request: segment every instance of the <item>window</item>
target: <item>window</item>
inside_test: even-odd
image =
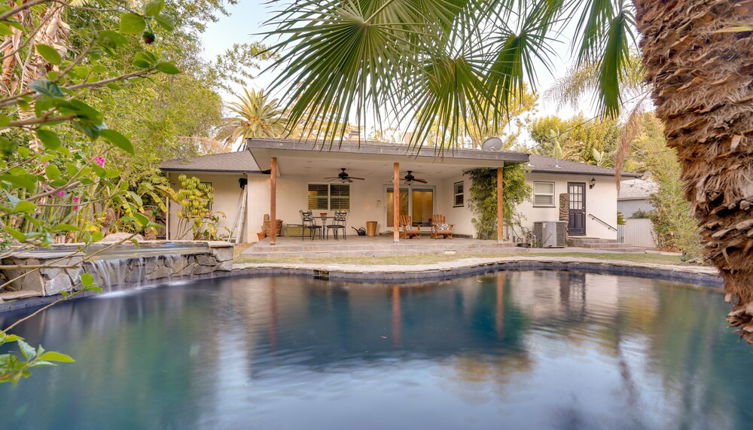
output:
[[[533,201],[533,206],[553,207],[555,206],[554,199],[554,182],[534,182]]]
[[[464,206],[464,181],[455,182],[453,187],[454,201],[454,207],[460,207]]]
[[[348,210],[350,205],[349,204],[349,184],[330,184],[330,210]]]
[[[308,210],[350,210],[350,184],[308,184]]]
[[[327,184],[308,184],[308,210],[328,210],[328,199],[329,201],[328,188],[329,188]]]

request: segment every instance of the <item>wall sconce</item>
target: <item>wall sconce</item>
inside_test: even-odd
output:
[[[376,205],[378,207],[382,207],[382,202],[381,200],[377,200]]]
[[[589,182],[589,189],[591,189],[595,186],[596,182],[595,178],[593,177],[592,177]]]

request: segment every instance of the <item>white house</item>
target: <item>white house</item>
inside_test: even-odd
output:
[[[524,218],[521,223],[529,229],[535,221],[559,220],[559,194],[569,193],[569,235],[616,239],[617,189],[613,169],[511,151],[458,150],[437,154],[434,148],[423,148],[417,153],[404,145],[346,141],[323,147],[320,143],[281,139],[248,139],[246,151],[209,155],[165,162],[161,167],[175,185],[179,174],[189,174],[211,184],[215,190],[214,210],[223,212],[226,217],[220,225],[229,232],[237,225],[239,242],[256,242],[265,214],[273,213],[286,224],[301,224],[300,210],[333,211],[340,209],[348,211],[347,227],[364,227],[368,221],[376,221],[379,234],[393,233],[393,189],[398,178],[400,213],[412,215],[414,224],[427,226],[433,214],[443,214],[457,235],[474,236],[476,232],[471,220],[474,216],[468,205],[470,181],[462,172],[475,168],[500,168],[509,164],[526,164],[527,180],[534,190],[531,198],[516,209]],[[169,239],[176,239],[176,203],[171,203],[168,224]],[[348,175],[343,181],[337,176],[344,172]],[[275,207],[270,206],[275,192]],[[513,234],[508,228],[505,239]],[[629,178],[637,175],[623,173]],[[240,186],[245,183],[246,193]]]
[[[622,181],[618,196],[618,211],[622,213],[625,218],[632,218],[635,213],[645,213],[655,210],[650,200],[651,195],[657,192],[658,186],[656,183],[648,179],[634,178]]]

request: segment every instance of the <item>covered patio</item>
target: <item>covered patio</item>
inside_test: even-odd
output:
[[[504,225],[503,201],[504,165],[528,162],[528,154],[505,151],[458,150],[441,154],[436,153],[434,148],[423,148],[418,152],[405,145],[388,145],[371,142],[339,142],[330,147],[321,143],[274,139],[248,139],[247,148],[261,171],[270,172],[265,181],[256,180],[248,185],[256,188],[253,195],[267,195],[270,200],[249,202],[249,218],[260,218],[269,213],[269,219],[281,219],[284,225],[302,224],[300,210],[310,210],[314,214],[347,211],[347,240],[312,240],[308,237],[278,237],[273,228],[269,236],[246,252],[261,252],[265,247],[296,248],[314,246],[322,250],[348,249],[361,252],[357,247],[367,247],[378,244],[386,252],[394,251],[388,245],[402,245],[399,249],[435,247],[439,253],[459,248],[503,243],[504,228],[499,228],[497,241],[481,241],[469,239],[476,235],[472,222],[473,214],[467,204],[470,185],[462,172],[477,168],[497,169],[498,199],[497,222],[500,227]],[[434,215],[442,215],[451,226],[456,238],[430,241],[423,236],[431,230],[431,220]],[[423,233],[420,238],[410,240],[400,239],[399,228],[401,215],[411,217],[411,224]],[[377,223],[376,237],[358,237],[352,227],[365,228],[368,222]],[[337,177],[344,172],[348,175]]]

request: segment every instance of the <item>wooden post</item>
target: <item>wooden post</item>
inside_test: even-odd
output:
[[[499,167],[497,170],[497,242],[502,244],[504,237],[504,199],[503,195],[504,187],[504,176],[503,167]]]
[[[270,174],[270,221],[271,225],[270,238],[270,245],[275,245],[276,243],[277,228],[276,207],[276,188],[277,166],[277,161],[276,157],[271,157]]]
[[[400,201],[400,180],[399,163],[395,162],[393,165],[393,242],[398,243],[399,241],[399,223]]]

